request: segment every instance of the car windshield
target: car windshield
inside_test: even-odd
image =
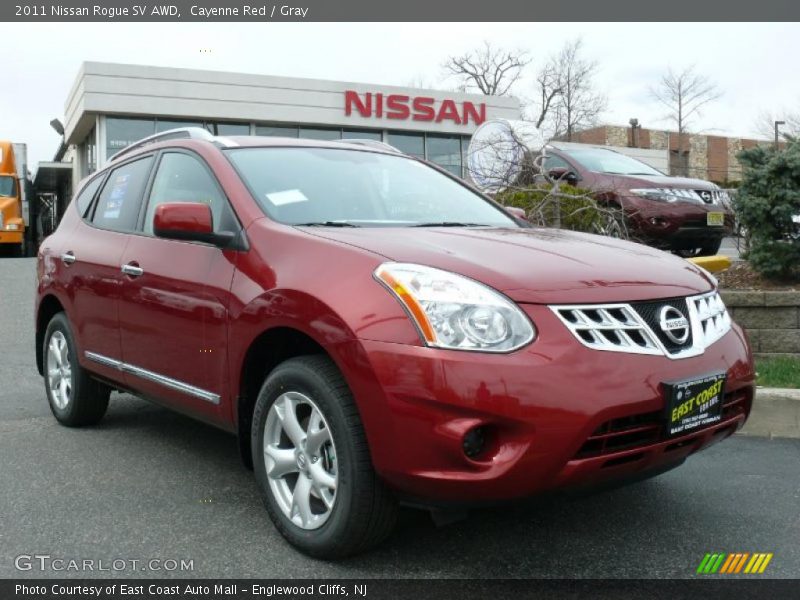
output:
[[[285,224],[306,225],[372,227],[407,226],[473,226],[518,227],[515,221],[498,208],[465,186],[432,168],[408,157],[345,149],[305,147],[233,148],[226,152],[263,209],[272,218]]]
[[[561,150],[589,171],[611,174],[630,175],[663,176],[663,173],[640,161],[615,151],[598,148],[575,149],[571,148]]]
[[[0,176],[0,197],[10,197],[15,196],[15,181],[14,177],[8,176]]]

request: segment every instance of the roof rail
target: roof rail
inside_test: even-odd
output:
[[[384,142],[371,139],[352,138],[354,139],[346,139],[336,140],[342,143],[352,144],[375,148],[394,153],[403,154],[403,152],[397,148]]]
[[[208,141],[215,141],[215,136],[203,128],[197,127],[187,127],[183,128],[177,128],[158,133],[144,138],[122,149],[113,156],[110,161],[115,161],[122,156],[147,145],[163,141],[174,139],[200,139]]]

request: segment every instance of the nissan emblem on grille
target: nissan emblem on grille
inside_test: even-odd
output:
[[[688,339],[690,331],[690,325],[688,319],[677,309],[671,306],[667,305],[661,308],[659,315],[659,325],[664,334],[672,341],[677,344],[684,344]]]

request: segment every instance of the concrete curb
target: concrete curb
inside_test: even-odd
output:
[[[800,438],[800,389],[790,389],[757,387],[756,393],[751,414],[747,423],[739,433],[741,435],[765,437]]]

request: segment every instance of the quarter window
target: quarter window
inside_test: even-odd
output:
[[[81,216],[85,216],[87,211],[96,192],[99,188],[104,177],[100,176],[96,177],[85,185],[78,195],[75,200],[79,212]]]
[[[149,234],[153,234],[153,221],[156,209],[160,204],[178,202],[191,202],[207,204],[211,208],[215,232],[235,230],[233,217],[228,206],[227,201],[220,191],[217,183],[205,165],[198,159],[188,154],[171,152],[163,154],[153,183],[144,223],[144,231]]]
[[[111,172],[103,189],[94,212],[93,223],[100,227],[118,231],[128,232],[136,229],[143,193],[152,163],[153,158],[149,156],[123,165]]]

